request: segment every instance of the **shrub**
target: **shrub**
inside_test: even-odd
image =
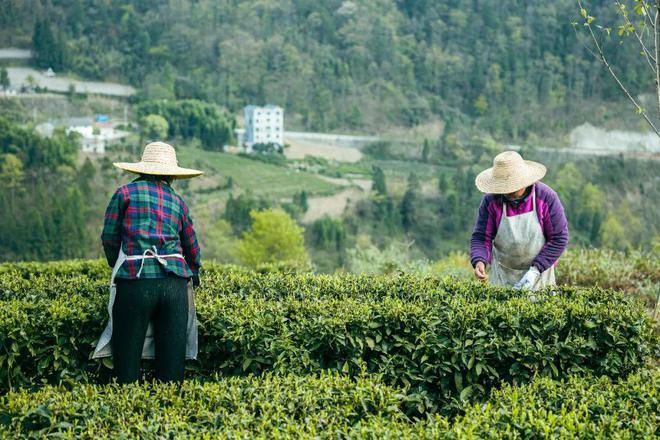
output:
[[[48,387],[35,393],[26,392],[12,393],[0,399],[0,438],[5,433],[9,438],[53,436],[75,438],[174,438],[212,434],[209,438],[245,438],[302,437],[311,438],[338,436],[362,424],[370,425],[381,420],[391,423],[401,422],[404,418],[399,406],[402,397],[394,390],[375,381],[363,378],[354,381],[337,375],[324,374],[319,377],[274,376],[238,378],[217,378],[217,382],[209,383],[188,382],[179,387],[173,385],[151,384],[123,386],[111,385],[104,386],[86,385],[75,387],[69,391],[62,388]]]
[[[108,266],[105,260],[98,259],[96,260],[68,260],[44,262],[32,262],[0,263],[0,275],[11,274],[11,276],[16,276],[27,279],[43,275],[64,277],[67,276],[85,276],[91,279],[104,279],[108,281],[112,270]]]
[[[572,377],[565,381],[559,382],[544,378],[538,378],[528,385],[518,388],[509,385],[493,393],[487,404],[470,406],[464,415],[455,420],[448,437],[453,438],[627,438],[647,439],[660,437],[660,370],[656,369],[631,376],[626,380],[616,383],[605,377],[597,378],[586,378]]]
[[[233,378],[214,378],[216,382],[186,382],[180,386],[148,383],[141,385],[80,385],[68,390],[61,387],[46,387],[38,392],[18,391],[0,398],[0,437],[13,438],[48,436],[70,438],[176,438],[183,437],[216,438],[431,438],[436,439],[481,438],[496,439],[529,438],[657,438],[660,434],[658,419],[660,414],[660,369],[630,376],[617,384],[607,378],[571,377],[562,382],[536,377],[530,384],[519,387],[508,386],[494,392],[484,404],[462,405],[462,415],[452,420],[437,414],[412,423],[401,412],[412,396],[382,384],[376,377],[362,376],[355,379],[324,373],[319,376],[276,376],[269,374],[261,377]]]
[[[189,363],[190,377],[207,377],[215,373],[226,375],[258,374],[269,371],[305,373],[328,369],[354,375],[364,370],[381,375],[387,384],[407,387],[416,400],[414,412],[447,409],[460,400],[479,399],[502,382],[526,383],[536,374],[557,378],[573,373],[591,372],[618,378],[637,370],[658,347],[651,323],[639,302],[621,293],[598,289],[558,289],[557,294],[538,293],[538,302],[529,301],[525,293],[477,284],[461,284],[411,276],[391,277],[234,272],[221,265],[221,270],[207,274],[197,295],[200,336],[200,361]],[[88,357],[106,321],[106,280],[42,275],[27,281],[7,273],[0,276],[0,391],[20,387],[34,387],[46,383],[63,383],[107,380],[108,370]]]
[[[649,308],[654,307],[659,292],[657,287],[660,283],[660,259],[656,253],[650,253],[646,254],[635,251],[626,253],[605,249],[571,249],[561,258],[559,267],[557,271],[557,281],[561,284],[590,287],[597,286],[622,290],[627,293],[635,295],[644,300]]]

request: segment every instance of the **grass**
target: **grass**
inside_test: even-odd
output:
[[[231,154],[206,151],[190,147],[179,147],[177,151],[180,162],[187,166],[204,170],[207,177],[212,178],[217,177],[218,183],[223,182],[230,176],[235,185],[242,189],[251,191],[256,194],[276,198],[287,198],[304,189],[310,194],[331,194],[338,189],[337,185],[328,182],[311,173],[291,169],[241,157]]]

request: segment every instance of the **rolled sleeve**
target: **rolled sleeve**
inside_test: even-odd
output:
[[[180,235],[180,239],[185,260],[193,274],[193,279],[198,279],[201,263],[200,248],[197,239],[192,220],[187,206],[183,203],[183,214],[182,229]]]
[[[122,223],[125,207],[125,202],[124,195],[120,187],[113,195],[105,211],[103,228],[101,236],[101,240],[108,264],[113,267],[117,259],[121,245],[121,233]]]
[[[495,219],[488,211],[489,202],[488,198],[484,196],[479,207],[476,221],[473,230],[470,243],[470,258],[473,268],[480,261],[486,264],[490,264],[492,253],[492,242],[494,231],[494,225]]]

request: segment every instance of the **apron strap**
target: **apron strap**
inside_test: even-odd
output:
[[[536,213],[537,204],[536,203],[536,197],[535,184],[533,184],[532,187],[531,192],[533,205],[533,209],[532,211]],[[507,214],[507,207],[506,200],[505,196],[502,196],[503,210],[502,216],[505,217],[509,217]],[[501,223],[501,218],[500,221]]]
[[[137,274],[137,278],[140,278],[144,265],[145,260],[148,258],[154,258],[164,267],[166,267],[168,263],[165,257],[185,258],[180,254],[159,255],[157,252],[157,249],[155,245],[150,249],[146,249],[142,255],[138,256],[131,256],[126,258],[129,260],[133,260],[140,259],[141,261],[140,268]]]

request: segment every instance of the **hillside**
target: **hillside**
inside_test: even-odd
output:
[[[197,98],[218,103],[234,112],[247,103],[275,102],[287,109],[290,127],[326,131],[360,128],[377,134],[391,126],[411,127],[429,121],[446,120],[516,142],[564,133],[585,122],[625,125],[629,107],[621,101],[617,88],[596,60],[588,56],[570,27],[579,14],[574,1],[511,0],[502,2],[483,0],[421,1],[413,0],[308,1],[186,0],[175,2],[126,0],[109,2],[101,0],[6,1],[0,11],[0,46],[33,48],[37,67],[73,72],[85,79],[128,82],[139,89],[140,98]],[[633,91],[650,90],[652,82],[636,49],[620,46],[613,35],[611,58]],[[605,23],[614,14],[610,2],[598,0],[589,2],[590,11]]]

